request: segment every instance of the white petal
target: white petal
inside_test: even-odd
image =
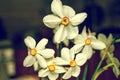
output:
[[[35,48],[36,42],[31,36],[27,36],[24,40],[25,43],[27,47],[31,48],[31,49]]]
[[[74,25],[78,25],[82,23],[85,19],[87,16],[87,14],[85,13],[80,13],[78,14],[77,14],[71,18],[70,19],[70,20],[73,26]]]
[[[72,68],[70,67],[67,72],[63,75],[63,79],[69,79],[72,75]]]
[[[87,61],[87,57],[86,54],[82,53],[80,53],[76,55],[76,59],[75,60],[77,64],[77,65],[81,66]]]
[[[66,28],[65,30],[64,26],[60,26],[56,33],[55,33],[54,37],[54,41],[57,43],[59,43],[65,39],[67,35]]]
[[[52,73],[48,74],[48,76],[49,80],[56,80],[57,79],[59,75],[56,73]]]
[[[48,76],[49,72],[50,73],[48,69],[48,68],[44,69],[41,69],[38,73],[39,78],[40,77],[44,77]]]
[[[64,28],[68,29],[67,30],[67,37],[68,39],[72,39],[76,37],[78,34],[79,33],[78,26],[72,27],[74,26],[70,25]]]
[[[82,35],[77,35],[74,39],[74,43],[77,44],[83,44],[85,39],[84,38]]]
[[[38,62],[36,61],[33,66],[34,66],[34,70],[37,71],[39,68]]]
[[[85,54],[86,54],[87,58],[90,59],[92,57],[93,53],[93,51],[91,45],[86,45],[83,49],[82,53]]]
[[[106,48],[106,46],[102,41],[96,40],[92,40],[91,44],[94,49],[100,50]]]
[[[55,68],[56,68],[54,72],[57,73],[62,73],[66,72],[65,68],[64,68],[60,66],[56,66]]]
[[[45,58],[49,58],[54,56],[55,51],[52,49],[46,49],[44,50],[43,50],[39,53]]]
[[[62,4],[61,0],[53,0],[51,4],[51,9],[54,14],[57,15],[62,18],[63,16],[62,8]]]
[[[45,59],[40,55],[38,53],[36,56],[39,64],[42,68],[46,68],[47,66]]]
[[[69,49],[64,47],[65,48],[62,48],[61,52],[61,56],[64,60],[69,61],[70,61],[70,54]]]
[[[28,67],[32,66],[34,64],[36,60],[34,56],[33,56],[30,55],[26,57],[23,62],[23,66]]]
[[[72,7],[65,5],[63,7],[63,12],[64,16],[69,17],[71,17],[75,15],[75,12]]]
[[[57,57],[54,59],[54,63],[58,65],[69,65],[69,61],[66,61],[59,57]]]
[[[61,20],[58,16],[52,15],[48,15],[44,17],[43,20],[44,24],[50,28],[54,28],[60,24]]]
[[[84,46],[84,42],[83,44],[78,44],[74,45],[71,49],[74,53],[79,53],[83,47]]]
[[[38,43],[36,47],[37,50],[41,50],[44,49],[48,42],[48,39],[44,38],[42,39],[41,39]]]
[[[79,76],[80,72],[80,67],[78,66],[76,66],[72,68],[72,76],[77,77]]]
[[[69,46],[69,40],[65,38],[65,40],[63,42],[65,46]]]
[[[84,26],[84,27],[81,34],[84,39],[86,39],[88,37],[87,34],[86,30],[86,26]]]

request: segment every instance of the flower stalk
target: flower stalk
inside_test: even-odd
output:
[[[92,77],[92,80],[97,80],[95,79],[96,75],[98,72],[102,64],[102,63],[106,56],[108,52],[108,50],[110,46],[111,45],[107,45],[104,51],[104,56],[103,54],[102,58],[99,63]],[[101,73],[101,72],[100,71],[100,73]]]
[[[84,71],[83,75],[82,80],[86,80],[87,76],[88,66],[88,62],[86,62]]]

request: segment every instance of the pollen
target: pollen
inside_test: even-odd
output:
[[[30,52],[31,55],[34,56],[37,54],[37,50],[35,49],[31,49]]]
[[[54,72],[55,70],[55,65],[53,64],[48,66],[49,71]]]
[[[71,67],[75,67],[76,65],[76,61],[75,60],[71,60],[70,63],[70,64]]]
[[[87,45],[90,45],[91,43],[91,39],[89,38],[88,37],[85,41],[86,46]]]
[[[63,17],[61,21],[61,23],[65,26],[67,26],[68,25],[70,21],[68,17]]]

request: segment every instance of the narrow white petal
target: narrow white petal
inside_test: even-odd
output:
[[[38,43],[36,47],[37,50],[41,50],[44,49],[48,42],[48,39],[44,38],[42,39],[41,39]]]
[[[96,39],[95,41],[95,39],[91,41],[93,42],[91,44],[94,49],[100,50],[106,48],[105,42],[104,44],[103,42]]]
[[[72,75],[72,68],[70,67],[67,72],[63,75],[63,79],[69,79]]]
[[[49,58],[54,56],[55,51],[52,49],[46,49],[42,50],[40,54],[45,58]]]
[[[64,47],[65,48],[62,48],[61,52],[61,56],[64,60],[69,61],[70,61],[70,50],[69,49]]]
[[[75,12],[72,7],[65,5],[63,5],[63,12],[64,16],[69,17],[71,17],[75,15]]]
[[[26,57],[23,62],[23,66],[28,67],[32,66],[36,61],[34,56],[32,56],[30,55]]]
[[[65,68],[64,68],[60,66],[56,66],[55,69],[56,67],[55,72],[56,73],[62,73],[66,72]]]
[[[38,73],[39,78],[40,77],[44,77],[48,76],[49,72],[50,73],[48,69],[48,68],[44,69],[41,69]]]
[[[41,55],[37,54],[36,56],[39,64],[42,68],[46,68],[47,66],[47,64],[45,60]]]
[[[48,76],[49,80],[56,80],[57,79],[59,75],[56,73],[52,73],[48,74]]]
[[[70,20],[73,26],[74,25],[78,25],[82,23],[85,19],[87,16],[87,14],[85,13],[80,13],[78,14],[77,14],[71,18],[70,19]]]
[[[44,17],[43,20],[44,24],[50,28],[54,28],[60,24],[61,20],[58,16],[52,15],[48,15]]]
[[[63,13],[62,9],[63,9],[61,0],[53,0],[51,4],[51,9],[54,14],[57,15],[62,18],[63,17]]]
[[[83,53],[80,53],[76,55],[76,59],[75,60],[77,64],[77,65],[82,66],[84,63],[85,65],[85,63],[87,60],[87,55]]]
[[[71,24],[69,25],[66,27],[65,27],[67,30],[67,37],[68,39],[72,39],[75,38],[78,34],[79,33],[78,26],[74,26],[74,28]]]
[[[82,53],[85,54],[86,54],[87,58],[90,59],[92,57],[93,53],[93,51],[91,45],[86,45],[83,49]]]
[[[67,34],[66,30],[63,25],[62,26],[61,25],[57,31],[54,36],[54,40],[56,43],[60,43],[62,41],[66,38]]]
[[[84,27],[81,34],[84,39],[86,39],[88,36],[86,30],[86,26],[84,26]]]
[[[24,40],[25,43],[27,47],[31,48],[31,49],[35,48],[36,42],[31,36],[27,36]]]
[[[72,76],[77,77],[79,76],[80,72],[80,67],[78,66],[76,66],[72,68]]]
[[[69,65],[69,61],[65,61],[65,60],[59,57],[57,57],[54,59],[54,63],[58,65]]]

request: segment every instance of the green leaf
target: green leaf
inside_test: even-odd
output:
[[[120,42],[120,39],[117,39],[113,42],[118,43]]]

